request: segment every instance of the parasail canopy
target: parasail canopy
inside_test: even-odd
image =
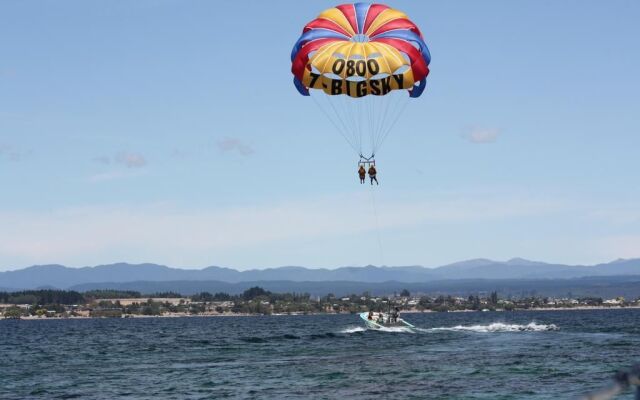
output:
[[[385,95],[394,90],[409,90],[411,97],[419,97],[425,88],[426,78],[429,72],[430,54],[419,28],[402,12],[381,4],[358,3],[340,5],[324,11],[315,19],[306,25],[301,36],[294,46],[291,57],[295,84],[302,95],[309,95],[309,88],[322,90],[329,95],[340,95],[345,94],[351,97],[362,97],[370,95]]]
[[[302,95],[312,97],[346,140],[363,159],[371,159],[393,128],[406,104],[405,99],[419,97],[424,92],[429,71],[430,53],[419,28],[402,12],[382,4],[356,3],[340,5],[322,12],[317,18],[305,25],[301,35],[293,47],[291,58],[295,86]]]

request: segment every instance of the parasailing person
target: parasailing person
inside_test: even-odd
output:
[[[376,185],[379,185],[376,175],[377,175],[377,171],[374,164],[371,164],[370,169],[369,167],[368,173],[370,178],[371,184],[372,186],[374,181],[376,182]]]
[[[362,184],[366,183],[365,182],[367,172],[364,167],[364,165],[360,164],[359,166],[358,173],[361,185]]]
[[[311,97],[321,110],[356,153],[361,156],[361,165],[365,170],[368,165],[371,182],[377,181],[374,156],[401,117],[409,99],[420,98],[426,87],[426,79],[429,73],[430,53],[419,28],[402,12],[382,4],[356,3],[340,5],[326,10],[305,26],[291,53],[292,70],[295,86],[300,94]],[[360,183],[365,183],[359,169]]]

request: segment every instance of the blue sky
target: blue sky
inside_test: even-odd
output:
[[[640,41],[640,3],[633,1],[460,1],[456,2],[398,1],[388,4],[406,12],[421,28],[433,56],[427,92],[411,102],[378,155],[380,187],[359,186],[355,172],[356,156],[310,99],[300,96],[291,83],[290,50],[305,24],[335,1],[262,1],[240,2],[182,1],[9,1],[0,5],[0,271],[41,263],[60,263],[75,267],[120,261],[161,263],[188,268],[218,265],[240,268],[298,265],[321,267],[374,264],[434,266],[475,257],[502,259],[517,257],[574,264],[603,262],[620,257],[640,257],[639,153],[640,145]]]

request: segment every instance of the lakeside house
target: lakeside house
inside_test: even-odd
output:
[[[111,298],[97,299],[93,300],[97,303],[106,302],[118,303],[123,306],[127,306],[146,302],[150,300],[156,303],[165,303],[170,304],[175,306],[180,305],[187,305],[192,303],[191,299],[187,297],[170,298],[158,297],[152,297],[148,298]]]
[[[5,309],[12,308],[19,308],[23,310],[28,310],[30,309],[32,305],[28,304],[14,304],[0,303],[0,312],[4,311]]]
[[[38,303],[34,299],[34,304],[14,304],[5,302],[0,304],[0,314],[6,317],[18,315],[34,318],[61,317],[128,317],[138,315],[146,316],[215,315],[284,314],[331,313],[356,313],[371,310],[386,310],[390,303],[404,311],[422,312],[435,311],[503,311],[541,309],[605,308],[640,307],[640,299],[628,301],[621,297],[606,299],[591,297],[572,298],[534,297],[512,298],[498,298],[497,291],[488,295],[463,297],[455,296],[431,296],[419,294],[411,296],[371,297],[367,294],[338,297],[331,295],[319,298],[312,298],[308,295],[283,294],[271,293],[260,289],[254,296],[221,294],[213,295],[204,293],[188,297],[146,297],[140,294],[136,297],[86,298],[86,303],[67,305],[61,300],[65,295],[64,291],[59,292],[61,297],[49,304]]]

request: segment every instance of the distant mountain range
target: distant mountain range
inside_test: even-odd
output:
[[[345,267],[334,269],[313,269],[301,267],[285,267],[239,271],[235,269],[213,266],[198,270],[173,268],[155,264],[135,264],[120,263],[91,267],[71,268],[60,265],[40,265],[12,271],[0,272],[0,290],[13,290],[43,288],[53,288],[83,290],[103,288],[138,290],[147,293],[172,290],[187,294],[203,291],[226,291],[232,293],[239,292],[253,285],[259,285],[274,291],[287,291],[308,292],[312,294],[378,292],[400,290],[404,287],[423,292],[442,292],[446,288],[449,293],[475,292],[500,288],[505,291],[520,292],[553,288],[554,293],[559,292],[565,293],[571,289],[593,293],[591,287],[610,288],[630,282],[640,281],[629,276],[640,276],[640,259],[618,260],[608,263],[589,266],[552,264],[516,258],[506,261],[494,261],[486,259],[475,259],[433,268],[417,266],[382,267],[371,266],[361,267]],[[631,293],[637,289],[626,288]],[[637,290],[640,295],[640,282]]]

